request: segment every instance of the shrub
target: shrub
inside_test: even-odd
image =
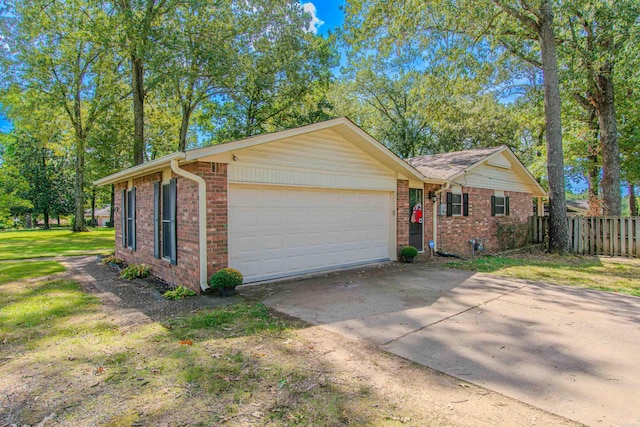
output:
[[[125,279],[132,280],[136,278],[144,278],[149,276],[150,274],[151,267],[145,264],[140,264],[138,265],[134,264],[130,264],[120,273],[120,277]]]
[[[526,222],[504,221],[496,223],[496,238],[501,250],[505,250],[518,248],[526,246],[529,228],[529,224]]]
[[[110,264],[115,264],[119,266],[123,266],[124,262],[123,260],[113,255],[109,255],[109,256],[103,258],[101,262],[103,265]]]
[[[179,285],[174,289],[166,292],[162,295],[165,299],[174,300],[179,300],[183,299],[187,297],[197,295],[194,291],[186,287]]]
[[[223,268],[212,275],[209,281],[210,285],[212,289],[217,289],[228,288],[232,289],[239,285],[241,285],[243,281],[243,275],[237,270],[230,268]]]
[[[415,247],[411,246],[405,246],[401,251],[401,255],[404,257],[411,258],[415,257],[418,255],[418,251]]]

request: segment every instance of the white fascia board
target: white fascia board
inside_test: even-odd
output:
[[[159,171],[170,166],[171,160],[184,160],[185,156],[185,152],[176,152],[139,165],[134,166],[103,178],[94,181],[93,184],[97,186],[103,186],[120,182],[140,176]]]

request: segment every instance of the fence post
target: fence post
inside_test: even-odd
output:
[[[625,219],[625,221],[627,225],[627,256],[629,257],[633,257],[633,219],[634,218],[630,217]]]
[[[635,254],[637,258],[640,258],[640,217],[635,217],[634,221],[635,229]]]
[[[627,256],[627,237],[626,233],[627,231],[627,219],[625,218],[620,217],[620,256]]]

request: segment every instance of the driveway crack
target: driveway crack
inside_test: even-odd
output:
[[[438,324],[482,306],[506,296],[519,291],[525,288],[529,287],[529,285],[525,285],[502,294],[472,306],[466,309],[443,318],[414,330],[408,332],[392,339],[382,343],[382,346],[386,346],[394,342],[396,342],[410,335],[421,331],[427,328]]]

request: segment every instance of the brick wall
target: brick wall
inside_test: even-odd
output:
[[[491,197],[496,192],[492,190],[469,187],[463,187],[461,192],[469,194],[469,216],[458,216],[454,217],[438,216],[438,233],[437,237],[438,249],[445,252],[466,256],[471,254],[471,246],[468,241],[473,238],[484,238],[485,251],[496,251],[501,249],[496,235],[498,222],[505,222],[526,223],[532,211],[532,195],[528,193],[511,192],[505,191],[505,196],[510,198],[510,216],[491,216]],[[432,238],[432,221],[425,221],[425,238],[427,242]],[[438,204],[446,204],[446,190],[438,196]]]
[[[397,243],[398,255],[402,248],[409,244],[409,225],[410,215],[409,211],[410,207],[409,194],[409,180],[397,180],[397,206],[396,210],[397,230]]]
[[[154,258],[153,183],[162,179],[160,172],[132,180],[136,190],[136,251],[122,247],[121,190],[127,187],[126,183],[116,184],[115,220],[116,234],[116,255],[131,264],[145,263],[151,266],[152,275],[171,283],[187,286],[198,292],[200,287],[198,216],[198,185],[194,181],[172,174],[172,178],[177,178],[177,264],[172,266],[170,262]],[[207,226],[208,266],[207,277],[215,271],[227,266],[227,182],[226,165],[219,163],[214,171],[211,163],[197,162],[182,167],[187,171],[203,177],[207,184]]]

